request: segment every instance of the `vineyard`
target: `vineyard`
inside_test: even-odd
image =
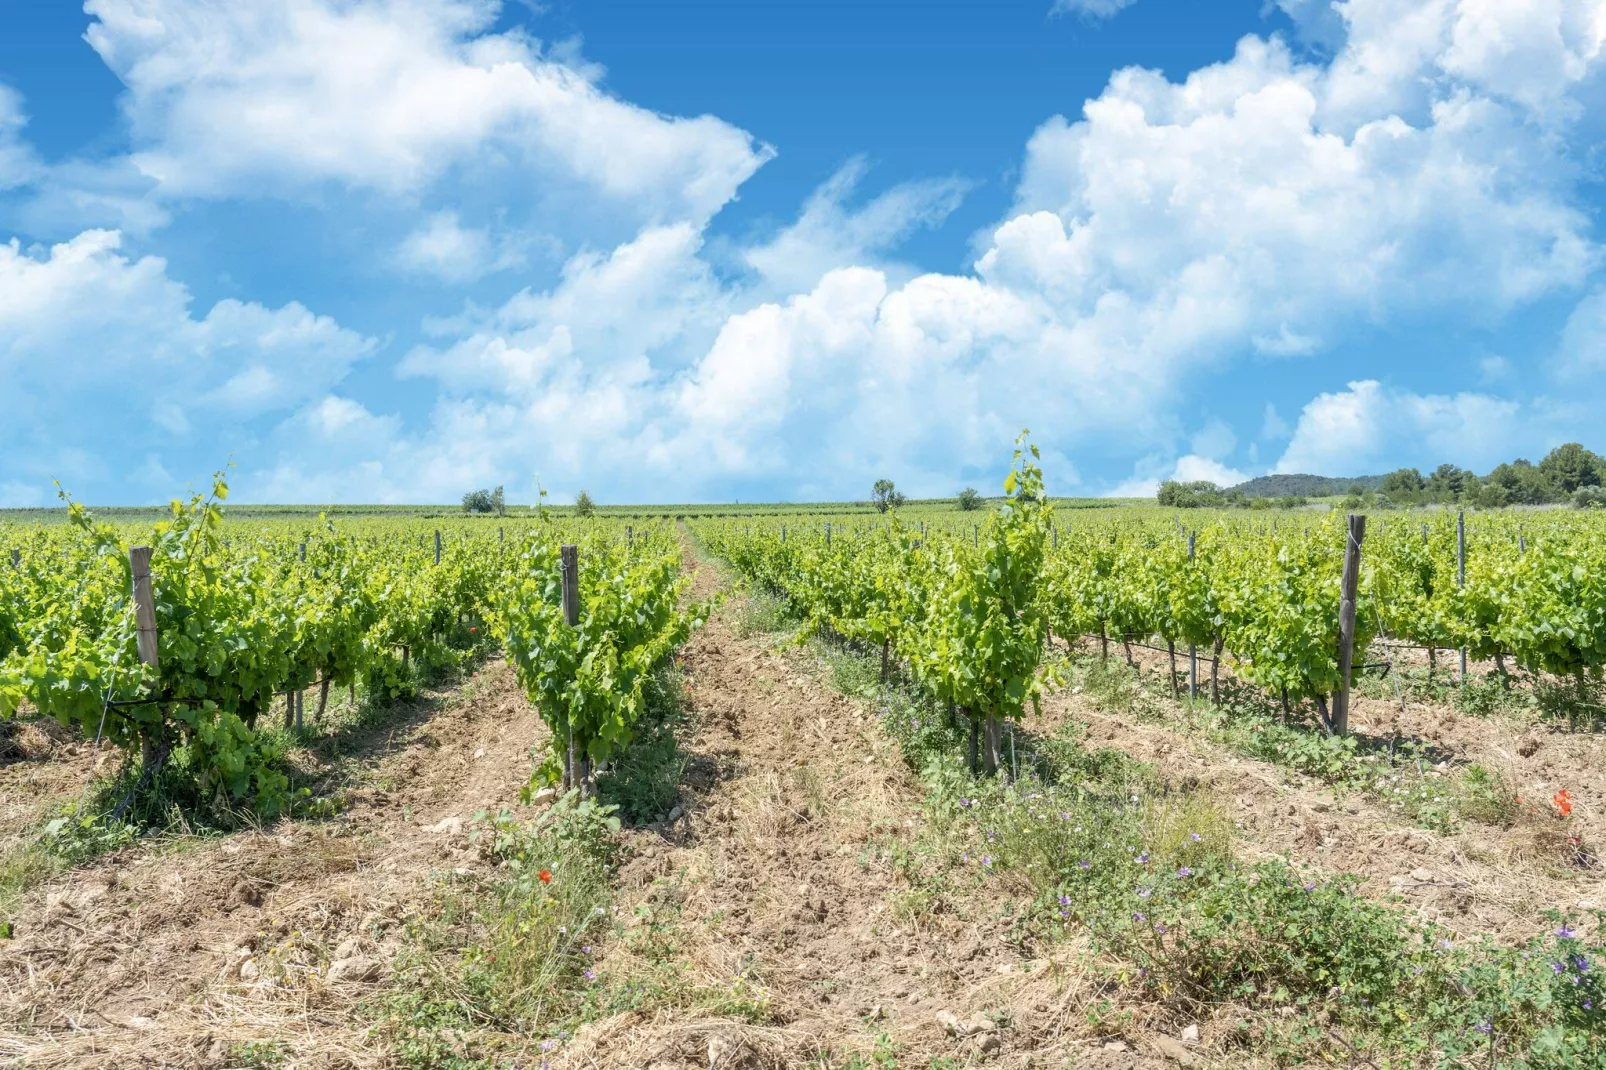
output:
[[[1149,509],[1057,509],[1026,446],[987,509],[736,510],[466,518],[226,516],[223,482],[152,523],[108,522],[73,504],[65,522],[0,525],[0,813],[7,853],[0,874],[0,1052],[24,1065],[869,1067],[1255,1065],[1606,1067],[1600,838],[1600,686],[1606,658],[1606,522],[1593,512],[1288,512],[1272,518]]]

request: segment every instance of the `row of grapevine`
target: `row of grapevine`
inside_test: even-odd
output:
[[[1289,700],[1312,699],[1326,717],[1327,697],[1339,689],[1340,588],[1347,529],[1341,513],[1312,513],[1277,528],[1224,516],[1189,532],[1170,515],[1130,511],[1058,525],[1040,495],[1041,474],[1028,462],[1011,477],[1012,496],[999,513],[980,524],[968,516],[908,523],[895,516],[877,524],[849,517],[806,526],[739,521],[705,522],[693,528],[710,548],[759,585],[784,596],[810,626],[895,653],[933,697],[970,711],[984,728],[997,716],[1016,716],[1039,686],[1037,669],[1049,635],[1126,642],[1156,643],[1172,651],[1194,647],[1210,659],[1212,700],[1219,698],[1217,667],[1226,660],[1236,676]],[[1353,647],[1360,654],[1379,636],[1428,647],[1465,648],[1473,658],[1509,658],[1530,671],[1581,675],[1606,665],[1606,526],[1598,516],[1480,514],[1468,540],[1463,578],[1454,516],[1442,513],[1382,517],[1365,539]]]
[[[786,527],[726,521],[700,524],[693,529],[708,547],[762,586],[784,595],[813,628],[880,647],[885,662],[894,656],[905,662],[924,689],[969,723],[971,765],[995,772],[1001,761],[1002,727],[1041,692],[1039,668],[1047,616],[1039,591],[1054,509],[1045,500],[1036,446],[1017,449],[1002,508],[968,538],[933,533],[924,537],[894,516],[887,524],[843,528],[834,539],[829,530],[807,529],[789,539]]]
[[[685,635],[694,618],[680,610],[676,541],[662,523],[638,532],[605,522],[540,520],[447,526],[383,520],[312,524],[224,522],[222,504],[228,488],[218,480],[211,494],[173,505],[170,516],[150,530],[104,524],[74,503],[65,526],[0,529],[0,719],[26,706],[91,738],[107,739],[139,758],[125,801],[178,753],[200,801],[248,802],[264,813],[283,808],[289,787],[280,762],[285,737],[265,730],[277,696],[318,688],[320,714],[331,689],[364,684],[372,694],[393,698],[410,692],[419,676],[503,644],[523,686],[552,728],[555,749],[578,731],[582,747],[600,761],[625,740],[640,704],[641,681]],[[150,545],[160,669],[142,665],[136,651],[128,550],[135,544]],[[578,628],[546,629],[559,602],[555,580],[561,542],[580,544],[585,613]]]

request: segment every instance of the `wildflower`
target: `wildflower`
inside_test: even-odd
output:
[[[1475,1030],[1486,1035],[1492,1032],[1492,1024],[1488,1022],[1481,1022],[1474,1025]]]
[[[1177,872],[1179,877],[1189,877],[1193,875],[1193,871],[1188,866],[1182,866]]]
[[[545,884],[550,884],[552,879],[552,875],[550,871],[546,869],[542,869],[538,875],[540,881]]]
[[[984,855],[982,859],[982,866],[989,868],[992,866],[992,860],[990,855]]]
[[[584,945],[581,949],[581,953],[586,955],[590,955],[592,953],[592,949],[590,945]]]
[[[1190,837],[1191,842],[1202,842],[1202,836],[1197,833],[1191,833],[1189,839]]]
[[[1087,870],[1091,868],[1091,863],[1086,860],[1081,860],[1078,864],[1080,869]]]
[[[1070,905],[1070,896],[1061,894],[1058,898],[1059,906],[1066,907]]]
[[[1168,930],[1164,920],[1160,920],[1155,922],[1154,928],[1157,933],[1164,936]]]
[[[595,975],[593,971],[588,969],[589,970],[584,971],[584,977],[589,981],[595,981]]]
[[[1147,887],[1141,887],[1137,889],[1137,894],[1139,898],[1148,899],[1152,893],[1152,889]]]
[[[1554,935],[1562,939],[1570,939],[1575,936],[1576,930],[1568,924],[1564,924],[1554,931]]]
[[[1572,959],[1575,967],[1579,973],[1589,972],[1590,964],[1585,956],[1581,955],[1577,955]]]
[[[1559,974],[1563,973],[1565,968],[1563,964],[1559,960],[1551,964],[1554,973]]]
[[[1571,795],[1567,789],[1563,788],[1554,795],[1552,801],[1560,816],[1565,817],[1570,816],[1572,809]]]
[[[1145,920],[1145,916],[1140,912],[1134,912],[1132,916],[1133,920],[1137,922],[1141,922]]]
[[[1139,864],[1147,864],[1149,860],[1149,856],[1147,852],[1145,852],[1137,856],[1136,861]]]
[[[1303,888],[1307,893],[1312,892],[1317,889],[1317,884],[1313,881],[1308,881],[1303,886]]]

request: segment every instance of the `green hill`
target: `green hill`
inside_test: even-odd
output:
[[[1346,495],[1356,484],[1370,491],[1380,488],[1384,475],[1349,477],[1328,477],[1306,474],[1273,474],[1255,478],[1230,489],[1240,492],[1250,498],[1276,498],[1288,496],[1307,497],[1320,497]]]

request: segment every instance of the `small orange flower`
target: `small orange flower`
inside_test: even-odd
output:
[[[1572,809],[1572,805],[1570,792],[1564,788],[1557,792],[1553,797],[1552,802],[1562,817],[1566,817],[1570,816]]]
[[[552,876],[549,870],[544,869],[539,872],[539,879],[544,883],[548,884],[552,881]]]

